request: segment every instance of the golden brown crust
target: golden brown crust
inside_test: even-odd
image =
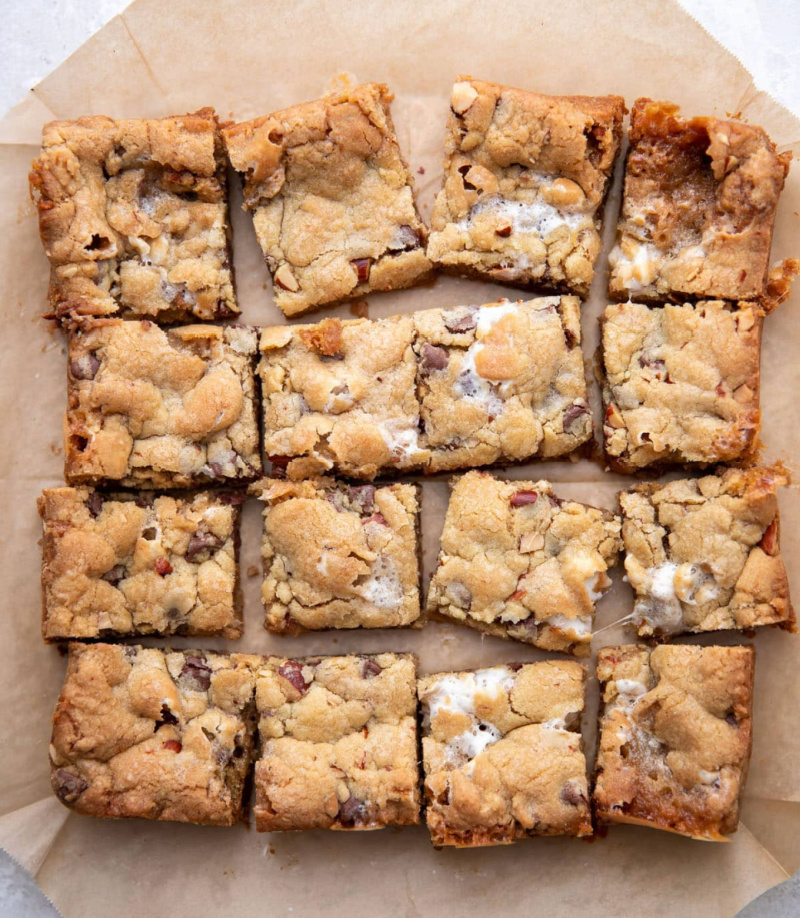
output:
[[[551,297],[531,301],[427,311],[377,321],[329,319],[319,325],[262,329],[260,374],[264,399],[265,453],[294,478],[311,477],[333,470],[350,477],[372,479],[382,470],[433,472],[500,461],[566,455],[590,439],[592,430],[580,343],[579,303],[575,297]],[[524,356],[533,352],[538,356],[534,364]]]
[[[63,487],[45,490],[37,502],[43,523],[43,635],[46,641],[75,640],[150,634],[218,635],[235,639],[242,635],[242,601],[238,577],[239,506],[241,496],[201,493],[185,498],[161,495],[135,498],[131,495],[106,495],[90,489]]]
[[[253,756],[255,671],[261,658],[238,654],[229,656],[203,651],[165,651],[131,645],[71,644],[66,678],[54,714],[50,751],[52,787],[60,801],[82,815],[116,818],[134,817],[216,825],[232,825],[241,818],[244,781]]]
[[[427,596],[427,612],[503,637],[511,638],[547,649],[589,655],[595,601],[611,584],[606,571],[616,563],[621,546],[619,517],[607,511],[555,497],[548,481],[501,481],[486,473],[471,471],[455,481],[442,534],[440,558]]]
[[[615,249],[611,252],[611,296],[656,299],[672,294],[747,300],[763,297],[765,291],[776,206],[789,168],[790,154],[779,154],[761,127],[713,118],[679,119],[676,105],[640,99],[633,105],[623,201]]]
[[[207,108],[189,115],[149,120],[114,120],[100,116],[53,122],[44,127],[41,156],[33,162],[30,178],[31,192],[38,206],[41,239],[51,264],[50,302],[55,317],[64,321],[83,316],[151,317],[165,322],[228,318],[238,313],[230,258],[225,159],[214,109]]]
[[[751,725],[755,650],[751,647],[668,645],[651,650],[638,644],[603,648],[598,653],[597,675],[604,692],[594,798],[595,814],[604,822],[647,825],[705,840],[723,841],[736,830],[752,740]]]
[[[550,661],[532,664],[508,664],[474,672],[444,673],[421,678],[417,684],[423,719],[423,762],[425,774],[426,820],[434,846],[472,847],[511,843],[517,839],[537,835],[592,835],[585,762],[579,727],[585,699],[585,669],[576,662]]]
[[[640,636],[666,636],[679,633],[751,628],[763,625],[776,625],[788,631],[796,631],[795,614],[790,600],[788,577],[780,552],[777,487],[788,482],[781,468],[756,468],[747,470],[727,469],[717,475],[660,484],[641,484],[619,495],[624,518],[622,533],[626,550],[625,569],[637,597],[633,618]]]
[[[431,270],[424,249],[426,230],[417,213],[413,196],[413,178],[399,150],[389,109],[392,95],[384,84],[371,83],[349,89],[248,122],[226,128],[222,132],[231,162],[244,179],[245,207],[253,212],[255,230],[273,278],[276,305],[288,316],[372,291],[405,288],[422,280]]]
[[[410,825],[419,823],[416,708],[416,659],[410,654],[384,653],[290,660],[278,657],[266,657],[257,674],[256,688],[261,751],[255,770],[255,818],[257,831],[281,831],[318,828],[351,830],[376,829],[391,825]]]
[[[601,211],[621,142],[625,100],[617,96],[593,97],[566,96],[554,97],[463,77],[453,87],[445,142],[444,183],[434,205],[428,255],[435,264],[453,271],[518,286],[562,290],[587,295],[601,246]]]
[[[671,305],[655,308],[629,302],[607,306],[601,321],[603,353],[604,446],[607,460],[614,470],[630,473],[652,465],[678,464],[704,466],[719,462],[751,464],[757,453],[761,415],[759,408],[761,336],[764,312],[757,304],[702,301],[695,304]]]
[[[254,359],[257,347],[256,330],[237,326],[185,326],[164,330],[149,322],[108,319],[82,323],[69,337],[68,409],[65,418],[65,476],[72,485],[111,482],[137,487],[188,487],[211,482],[246,481],[257,478],[261,468],[255,400]]]
[[[265,574],[261,597],[266,610],[265,627],[272,632],[297,634],[303,631],[336,628],[381,628],[409,626],[419,619],[420,609],[417,529],[420,487],[408,484],[347,486],[328,479],[293,481],[268,479],[254,487],[265,504],[262,557]]]

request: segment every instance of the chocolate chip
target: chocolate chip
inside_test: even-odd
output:
[[[443,370],[447,367],[449,360],[449,353],[445,348],[434,346],[426,342],[423,345],[421,355],[421,364],[423,369],[427,372],[439,371]]]
[[[360,513],[371,513],[374,507],[375,488],[372,484],[371,485],[355,486],[347,488],[346,495],[352,507]]]
[[[247,498],[246,492],[242,491],[228,491],[217,494],[220,503],[227,506],[238,506],[244,503]]]
[[[285,679],[303,696],[307,693],[309,685],[305,680],[302,673],[302,664],[295,661],[288,660],[281,665],[278,670],[278,674]]]
[[[351,795],[347,800],[340,804],[338,816],[339,822],[344,825],[351,825],[360,824],[364,821],[367,814],[366,808],[363,802]]]
[[[378,675],[382,672],[382,667],[374,661],[367,659],[362,663],[362,678],[366,679],[374,677]]]
[[[471,607],[472,595],[469,589],[462,583],[458,581],[453,581],[447,585],[446,591],[446,595],[453,605],[462,609],[467,610]]]
[[[410,250],[419,247],[421,240],[419,233],[409,225],[401,225],[387,249],[392,252],[398,252]]]
[[[102,575],[101,579],[116,587],[125,577],[127,572],[124,565],[116,565],[109,571]]]
[[[362,525],[366,525],[370,523],[375,523],[379,524],[383,526],[388,526],[388,523],[384,516],[379,512],[377,512],[362,521]]]
[[[92,491],[89,495],[86,504],[88,510],[93,518],[97,518],[102,510],[103,504],[103,498],[101,494],[96,491]]]
[[[515,662],[506,664],[514,673],[520,671],[524,664]]]
[[[163,557],[157,557],[154,566],[158,575],[164,577],[173,572],[173,567],[167,559]]]
[[[198,691],[207,691],[211,683],[212,670],[201,657],[192,655],[187,655],[179,675],[179,678],[186,689]]]
[[[166,724],[173,725],[177,725],[179,722],[177,717],[169,708],[165,702],[161,707],[161,712],[160,725]]]
[[[510,506],[516,508],[533,504],[538,500],[538,493],[530,490],[522,490],[514,493],[510,499]]]
[[[574,404],[565,411],[563,419],[563,428],[565,431],[572,426],[577,419],[584,415],[589,413],[588,408],[584,405]]]
[[[586,798],[579,787],[573,782],[567,782],[563,787],[560,793],[561,800],[566,803],[574,806],[578,806],[582,803],[587,803]]]
[[[459,333],[466,332],[475,328],[477,324],[477,309],[469,308],[467,312],[457,307],[457,309],[448,310],[445,314],[444,321],[445,326],[451,333]]]
[[[214,478],[224,478],[224,470],[222,464],[215,462],[211,462],[207,464]]]
[[[94,379],[100,367],[100,361],[94,352],[90,352],[70,361],[69,367],[71,375],[76,379],[81,380],[87,380]]]
[[[735,727],[739,725],[736,717],[734,713],[731,712],[726,715],[725,719],[728,724]]]
[[[74,803],[89,786],[89,783],[81,777],[65,769],[59,769],[53,773],[52,780],[55,794],[65,803],[70,804]]]
[[[212,533],[198,531],[191,539],[188,545],[185,556],[187,561],[194,562],[202,554],[206,553],[210,555],[212,551],[219,549],[223,544],[223,539]]]
[[[477,395],[479,391],[478,386],[478,381],[476,375],[470,370],[465,370],[459,374],[456,383],[457,392],[466,397],[471,397]]]

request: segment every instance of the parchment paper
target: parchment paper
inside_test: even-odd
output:
[[[48,273],[25,180],[45,120],[91,114],[131,117],[175,114],[213,104],[222,116],[241,120],[318,96],[345,70],[357,80],[386,80],[398,96],[393,108],[401,144],[416,175],[423,216],[427,217],[442,173],[439,164],[450,85],[459,73],[551,93],[623,94],[630,105],[640,94],[675,101],[689,114],[736,113],[765,126],[782,149],[800,141],[799,120],[754,88],[747,72],[675,4],[661,0],[566,0],[532,3],[389,0],[374,3],[310,1],[281,3],[139,0],[89,41],[0,123],[1,333],[0,544],[3,741],[0,745],[0,844],[31,870],[65,916],[254,915],[502,914],[728,916],[800,866],[800,679],[800,639],[779,632],[759,633],[754,748],[741,828],[730,844],[702,844],[648,829],[620,826],[592,843],[563,839],[531,840],[510,848],[433,852],[423,827],[368,833],[257,834],[243,826],[230,829],[88,819],[69,814],[50,794],[47,756],[50,716],[66,666],[61,654],[40,642],[39,525],[34,500],[42,488],[62,481],[61,417],[65,404],[64,340],[42,320]],[[334,633],[282,639],[267,636],[258,597],[260,576],[246,579],[246,636],[239,642],[173,640],[173,644],[298,654],[411,649],[420,655],[422,672],[544,657],[537,651],[449,625],[431,624],[421,631]],[[800,448],[796,395],[800,390],[800,294],[765,323],[762,398],[767,459],[792,461]],[[234,193],[235,266],[244,321],[262,325],[281,323],[249,217],[241,213]],[[626,480],[587,461],[523,465],[508,475],[554,480],[559,493],[611,507]],[[443,278],[430,288],[368,297],[371,317],[466,302],[481,303],[509,293],[507,288]],[[788,488],[781,496],[783,550],[796,598],[800,596],[800,495]],[[800,167],[790,175],[778,213],[774,258],[797,255]],[[424,484],[425,585],[435,559],[448,490],[444,480]],[[583,315],[584,354],[593,355],[606,281],[605,254]],[[614,589],[600,603],[597,628],[630,612],[631,594],[617,570]],[[241,563],[244,571],[259,560],[260,506],[247,506]],[[584,729],[591,763],[597,702],[594,679]],[[607,211],[606,253],[618,209],[620,169]],[[597,637],[597,646],[631,638],[619,626]],[[735,636],[708,636],[704,642],[736,640]]]

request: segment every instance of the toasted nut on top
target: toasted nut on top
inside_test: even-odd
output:
[[[279,267],[275,273],[274,278],[275,284],[288,291],[293,292],[299,290],[299,285],[290,268],[284,264]]]
[[[467,111],[478,97],[478,93],[472,85],[465,81],[455,83],[452,91],[451,100],[451,108],[458,114],[462,114]]]
[[[542,197],[550,204],[555,207],[561,207],[574,206],[582,203],[585,197],[584,193],[580,186],[575,182],[569,179],[563,178],[558,178],[549,186],[545,187],[542,191]]]

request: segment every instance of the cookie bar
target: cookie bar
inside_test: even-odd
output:
[[[713,118],[680,119],[675,105],[638,99],[632,109],[622,207],[615,246],[610,255],[610,290],[613,297],[656,299],[673,294],[745,300],[761,297],[765,292],[776,209],[792,154],[780,154],[761,127]]]
[[[341,628],[385,628],[411,625],[419,619],[419,486],[407,484],[349,486],[326,479],[300,481],[268,480],[258,487],[260,499],[265,503],[262,557],[265,576],[261,594],[266,611],[265,628],[275,632],[296,634],[306,630]]]
[[[113,120],[102,116],[50,123],[44,127],[42,152],[31,168],[31,192],[38,207],[41,239],[51,265],[50,304],[55,318],[68,319],[84,316],[148,317],[166,322],[223,319],[237,314],[230,253],[225,154],[214,109],[206,108],[193,114],[150,120]]]
[[[597,818],[608,823],[629,823],[657,828],[704,840],[723,841],[737,830],[740,799],[744,786],[750,754],[755,654],[753,647],[669,645],[650,650],[638,644],[602,648],[598,653],[597,674],[604,694],[593,800]]]
[[[549,482],[501,481],[486,473],[471,471],[454,482],[445,521],[438,564],[427,597],[428,614],[456,621],[490,634],[581,656],[589,655],[595,603],[612,584],[606,571],[616,563],[621,546],[619,518],[610,512],[556,497]]]
[[[624,519],[622,531],[626,550],[625,567],[630,584],[637,594],[632,618],[640,636],[666,636],[679,633],[751,628],[763,625],[776,625],[786,630],[796,631],[795,614],[790,601],[788,578],[780,550],[777,487],[788,483],[781,469],[757,468],[744,470],[732,469],[697,479],[641,484],[619,495]]]
[[[764,311],[756,304],[702,301],[695,304],[665,305],[657,309],[629,302],[607,306],[601,321],[603,356],[604,443],[607,462],[616,470],[628,473],[653,465],[677,464],[702,466],[718,462],[750,464],[758,452],[761,335]]]
[[[255,767],[255,819],[258,832],[309,829],[377,829],[392,825],[409,825],[419,823],[419,804],[415,683],[417,663],[411,654],[384,653],[290,660],[277,657],[266,658],[255,681],[261,751]]]
[[[232,825],[241,819],[244,781],[252,760],[255,728],[254,681],[259,658],[242,655],[229,656],[205,651],[167,651],[130,645],[88,644],[71,643],[67,673],[54,715],[50,752],[52,789],[63,804],[84,815],[111,818],[133,817],[214,825]]]
[[[532,664],[508,664],[471,672],[444,673],[421,678],[417,684],[423,719],[422,743],[427,826],[434,846],[473,847],[511,843],[527,836],[569,835],[584,836],[592,834],[585,760],[579,723],[585,701],[585,670],[576,662],[551,661]]]
[[[372,291],[402,289],[420,281],[431,269],[425,253],[426,231],[414,203],[412,176],[397,143],[389,107],[393,97],[385,85],[372,83],[345,90],[253,121],[225,128],[222,132],[232,165],[242,175],[245,209],[252,211],[256,233],[273,279],[275,303],[288,316]]]
[[[292,478],[312,477],[333,470],[354,478],[374,478],[380,471],[439,471],[467,466],[567,455],[590,439],[592,428],[580,342],[579,302],[574,297],[550,297],[523,303],[506,302],[432,310],[375,321],[327,319],[316,325],[262,329],[260,374],[264,399],[265,453]]]
[[[150,322],[113,319],[86,322],[69,335],[68,408],[65,419],[65,475],[70,485],[109,482],[135,487],[191,487],[210,483],[245,482],[257,478],[261,469],[255,401],[254,367],[257,342],[256,330],[237,326],[186,326],[165,330]]]
[[[242,635],[242,600],[238,571],[239,520],[242,495],[204,492],[186,498],[162,495],[112,495],[85,488],[62,487],[45,490],[37,503],[43,523],[43,635],[46,641],[106,638],[148,634],[215,635],[236,639]]]
[[[603,206],[620,146],[625,105],[621,97],[553,97],[466,78],[453,85],[447,129],[443,186],[434,204],[428,254],[435,265],[469,276],[526,287],[563,290],[586,296],[593,277],[595,263],[601,249],[601,221]]]

